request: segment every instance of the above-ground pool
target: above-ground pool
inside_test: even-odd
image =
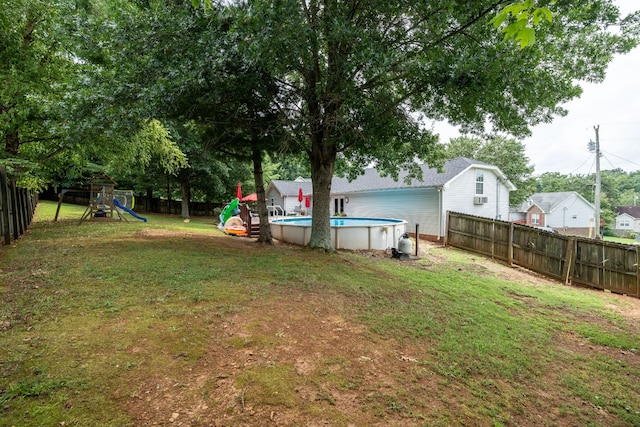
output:
[[[368,250],[385,250],[392,247],[396,247],[399,237],[405,232],[407,221],[396,219],[356,217],[351,218],[339,217],[331,217],[331,241],[335,249]],[[295,217],[272,220],[270,224],[272,236],[278,240],[305,246],[309,244],[311,233],[312,217]]]

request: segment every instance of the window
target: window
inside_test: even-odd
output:
[[[627,219],[620,219],[620,227],[624,228],[628,228],[630,225],[629,220]]]
[[[538,213],[532,213],[531,216],[531,223],[535,225],[539,225],[540,223],[540,214]]]
[[[333,215],[337,215],[343,213],[344,211],[345,198],[337,198],[335,199],[334,200],[334,211]]]
[[[475,182],[476,188],[475,194],[484,194],[483,188],[484,180],[484,172],[480,170],[476,170],[476,178]]]

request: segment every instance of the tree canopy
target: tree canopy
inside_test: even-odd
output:
[[[626,52],[636,44],[636,34],[628,31],[636,17],[621,21],[618,10],[611,0],[592,1],[588,5],[575,1],[557,2],[551,5],[555,19],[538,21],[535,44],[520,49],[494,29],[490,22],[508,3],[499,1],[390,2],[381,0],[353,1],[315,1],[284,0],[279,2],[255,1],[242,7],[234,30],[243,33],[247,52],[257,56],[279,80],[281,110],[286,111],[290,137],[303,147],[310,159],[314,198],[314,218],[310,246],[331,249],[329,211],[331,180],[338,160],[344,161],[355,173],[373,162],[383,172],[395,176],[401,167],[418,174],[415,158],[433,165],[440,165],[445,153],[436,136],[418,120],[447,120],[468,133],[500,132],[516,136],[528,135],[530,127],[565,113],[561,105],[581,93],[578,81],[600,81],[613,55]],[[610,27],[622,25],[623,31],[612,31]]]
[[[313,180],[314,210],[311,246],[331,250],[329,214],[332,176],[337,172],[353,177],[373,163],[383,173],[396,177],[401,167],[418,177],[417,159],[436,167],[442,164],[447,151],[428,123],[445,119],[468,135],[508,135],[502,142],[496,141],[491,163],[502,162],[521,186],[527,182],[528,164],[510,165],[505,150],[519,149],[512,139],[527,135],[532,127],[566,113],[561,105],[581,94],[580,81],[602,81],[610,59],[637,46],[638,13],[622,18],[613,0],[565,1],[450,0],[390,2],[383,0],[299,0],[216,2],[169,0],[62,0],[52,5],[40,0],[26,2],[7,0],[10,7],[0,10],[0,77],[0,135],[4,144],[3,161],[49,167],[60,172],[90,163],[117,161],[119,154],[135,158],[143,168],[153,158],[186,180],[194,177],[185,170],[186,153],[224,153],[230,158],[252,160],[256,176],[260,176],[262,156],[289,153],[291,159],[304,154]],[[219,166],[225,162],[223,155],[214,156]],[[475,153],[490,158],[486,148]],[[262,185],[262,178],[255,179],[256,190]]]

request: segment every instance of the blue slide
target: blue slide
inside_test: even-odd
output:
[[[147,222],[147,218],[140,216],[130,209],[120,204],[118,200],[114,198],[113,202],[116,207],[125,211],[132,215],[132,216],[145,222]]]

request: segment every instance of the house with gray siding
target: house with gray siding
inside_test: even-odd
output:
[[[447,160],[442,171],[422,164],[422,179],[406,179],[408,172],[400,171],[397,181],[388,176],[383,176],[374,168],[367,169],[353,181],[338,177],[333,177],[331,192],[331,214],[353,217],[376,217],[402,219],[407,221],[407,231],[414,232],[418,224],[420,235],[439,241],[446,233],[446,211],[455,211],[483,217],[505,220],[509,218],[509,192],[515,190],[514,186],[498,167],[463,157],[453,159]],[[312,184],[310,180],[285,181],[275,180],[268,185],[266,192],[268,205],[281,205],[286,214],[296,213],[302,209],[308,214],[313,214],[313,203]],[[302,202],[298,201],[301,188],[304,197]],[[307,209],[305,204],[307,195],[310,200],[310,205]]]
[[[510,221],[537,227],[551,227],[559,233],[591,237],[595,234],[595,206],[574,190],[567,192],[553,192],[535,193],[518,207],[511,210]]]

